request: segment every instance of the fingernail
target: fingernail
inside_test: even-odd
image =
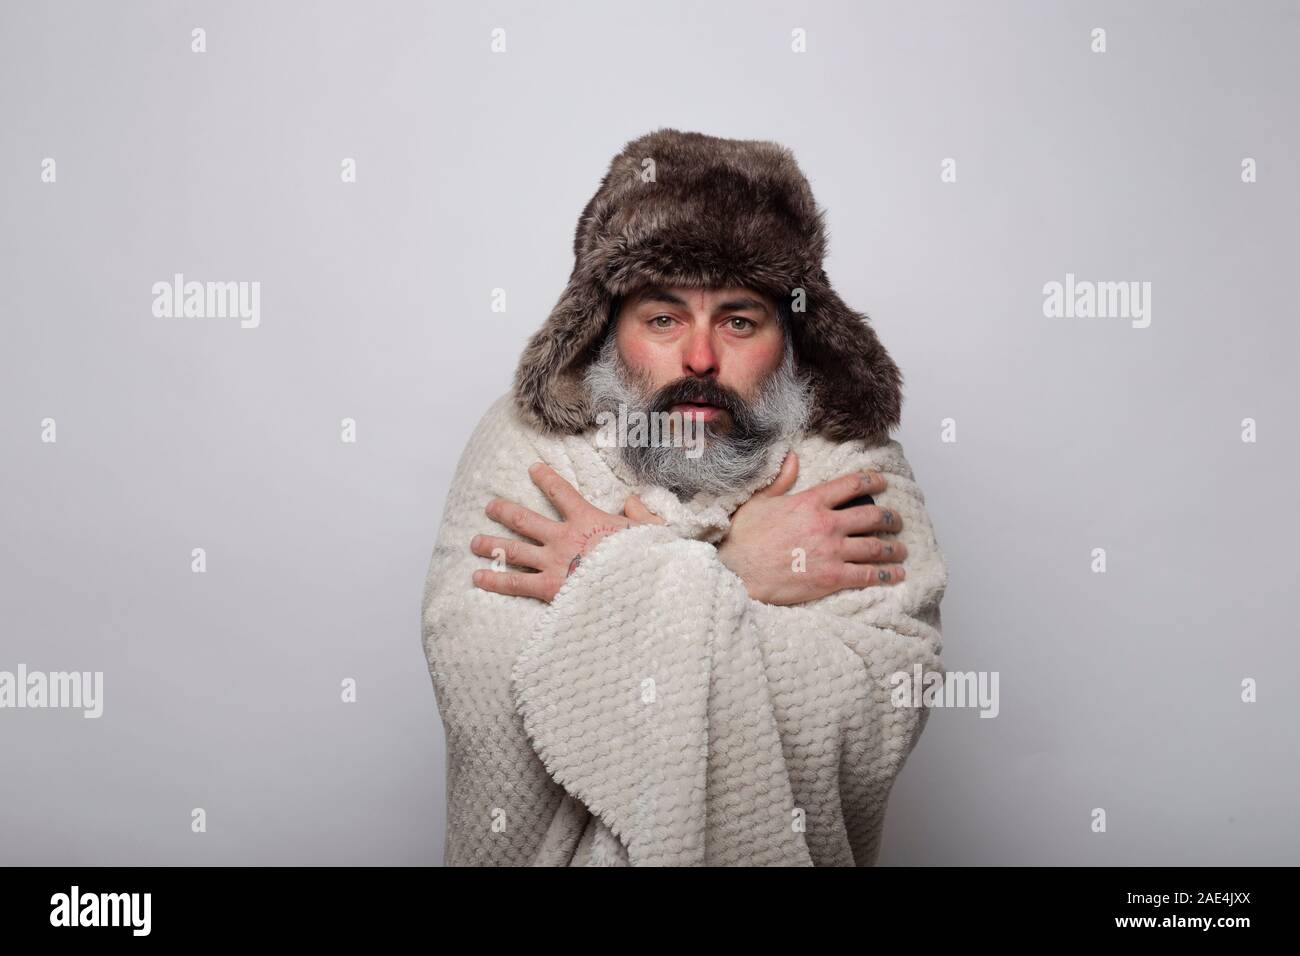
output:
[[[472,580],[475,585],[481,584],[483,577],[484,572],[480,570],[473,571]]]
[[[479,535],[475,535],[471,541],[471,549],[474,550],[479,548],[481,542],[481,538]]]

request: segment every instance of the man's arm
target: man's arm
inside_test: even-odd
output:
[[[915,571],[898,584],[851,588],[819,576],[823,596],[795,608],[759,602],[710,544],[680,539],[670,529],[631,526],[604,533],[552,595],[510,596],[533,583],[497,574],[470,587],[473,599],[455,589],[455,615],[440,614],[443,640],[425,642],[446,721],[469,672],[491,664],[493,697],[508,683],[515,708],[549,777],[577,796],[629,847],[636,863],[702,863],[707,825],[732,821],[734,832],[707,832],[711,859],[795,864],[809,858],[803,835],[792,834],[788,814],[801,810],[809,815],[808,843],[820,859],[874,863],[888,790],[924,723],[924,712],[894,710],[889,701],[888,676],[920,662],[925,670],[938,669],[938,603],[947,574],[901,447],[892,442],[839,464],[888,476],[873,487],[879,504],[836,513],[856,532],[867,518],[899,529],[881,534]],[[578,523],[599,524],[611,517],[589,505],[550,469],[534,469],[531,482],[517,454],[487,466],[467,451],[448,509],[461,517],[445,523],[439,545],[463,559],[467,540],[479,537],[475,550],[487,557],[492,520],[481,505],[486,498],[525,503],[513,517],[499,503],[489,508],[513,530],[562,543],[544,560],[515,551],[522,564],[555,573],[575,540],[558,528],[584,507],[598,513]],[[481,623],[456,627],[470,606],[491,615],[495,637],[483,639]],[[503,780],[500,764],[478,767],[477,777]],[[727,804],[739,793],[747,796],[743,815]],[[815,572],[830,551],[810,548]],[[481,636],[473,641],[445,639],[456,630]],[[824,781],[838,783],[838,792],[827,798]],[[857,492],[845,486],[834,493],[847,500]],[[514,657],[513,675],[503,681],[501,672]],[[463,788],[477,799],[481,783]],[[546,533],[527,521],[547,521]]]
[[[502,532],[484,512],[484,504],[499,495],[545,507],[544,499],[528,480],[526,470],[538,455],[528,432],[518,424],[509,400],[502,398],[488,410],[467,442],[452,480],[428,570],[422,602],[422,641],[446,739],[447,803],[445,865],[527,865],[533,861],[564,792],[548,775],[529,743],[511,698],[510,672],[520,647],[534,631],[546,606],[535,599],[490,593],[473,586],[472,575],[494,565],[469,549],[472,537]]]
[[[946,582],[946,569],[900,446],[864,450],[854,467],[879,469],[888,480],[877,499],[899,524],[894,541],[906,550],[912,569],[901,584],[843,589],[800,606],[773,606],[755,599],[711,544],[681,539],[668,528],[641,526],[606,536],[556,593],[536,635],[522,650],[515,672],[516,698],[531,738],[552,775],[578,796],[628,845],[633,862],[672,865],[700,863],[797,864],[812,858],[862,866],[875,862],[888,790],[923,725],[923,712],[892,707],[889,678],[894,672],[939,668],[938,602]],[[806,831],[791,826],[792,813],[806,815]]]
[[[800,466],[794,453],[788,456],[776,480],[735,513],[729,535],[718,547],[718,559],[741,579],[751,599],[747,610],[768,671],[773,708],[790,756],[806,776],[838,775],[842,784],[839,803],[855,861],[862,865],[876,860],[887,797],[900,768],[922,732],[928,715],[924,709],[894,706],[891,695],[898,673],[911,677],[918,664],[923,674],[942,671],[939,608],[948,572],[912,471],[897,441],[871,448],[838,447],[821,466],[845,473],[792,495]],[[827,766],[807,731],[809,723],[835,721],[847,728],[839,767]],[[815,847],[822,859],[842,857],[844,848],[830,845]],[[814,825],[808,835],[810,845],[835,830]],[[872,494],[874,505],[842,507],[860,494]],[[818,710],[809,709],[807,688],[817,687]],[[810,815],[835,810],[812,807]],[[798,683],[782,675],[799,672]]]
[[[904,555],[902,581],[879,586],[843,587],[822,597],[791,606],[780,606],[751,598],[750,609],[765,656],[779,670],[785,657],[831,660],[834,648],[846,649],[859,666],[861,682],[846,720],[854,729],[846,735],[840,770],[842,809],[856,864],[869,866],[878,856],[885,805],[894,780],[923,730],[929,712],[916,706],[896,707],[891,698],[895,674],[942,672],[941,602],[949,574],[919,485],[898,441],[881,445],[864,448],[837,461],[836,468],[853,469],[853,473],[877,474],[880,481],[869,490],[875,499],[874,514],[888,514],[894,532],[878,531],[864,544],[850,544],[850,555],[890,549],[880,560]],[[859,573],[841,566],[844,552],[823,544],[802,571],[793,570],[787,553],[767,569],[794,578],[821,574],[823,588]],[[772,523],[783,520],[769,509],[762,526],[742,521],[733,525],[734,538],[722,545],[743,552],[748,532],[753,541],[763,532],[771,542]],[[798,721],[804,718],[793,705],[785,707],[778,692],[774,697],[781,726],[798,741]],[[791,501],[785,534],[800,539],[799,522],[810,520]],[[775,594],[804,586],[799,582],[768,582]],[[853,479],[850,474],[809,490],[815,492]],[[837,677],[832,664],[821,680],[831,682]],[[864,569],[867,580],[882,568],[878,564]]]
[[[522,647],[535,636],[548,606],[543,595],[561,582],[573,556],[600,539],[599,526],[627,528],[635,523],[623,516],[609,516],[592,507],[585,523],[567,528],[576,538],[553,539],[552,555],[566,564],[545,578],[528,568],[544,544],[505,536],[510,530],[552,537],[531,522],[544,522],[550,529],[569,523],[548,498],[560,476],[548,466],[533,467],[542,456],[530,432],[518,420],[509,401],[503,397],[490,408],[469,439],[453,478],[425,583],[422,610],[423,646],[447,740],[447,865],[521,865],[565,856],[550,825],[565,793],[559,781],[551,777],[529,741],[512,695],[511,672]]]

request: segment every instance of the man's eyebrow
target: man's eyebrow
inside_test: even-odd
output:
[[[647,302],[663,302],[684,307],[689,307],[688,303],[680,297],[662,288],[648,288],[638,295],[636,301],[640,303]],[[752,309],[765,313],[769,311],[766,305],[761,300],[746,296],[727,300],[719,303],[715,307],[715,311],[726,311]]]
[[[649,288],[636,295],[636,303],[653,302],[663,302],[688,308],[688,303],[680,297],[660,288]]]
[[[741,297],[743,298],[730,299],[720,303],[716,306],[716,311],[725,311],[753,309],[767,314],[768,310],[767,306],[762,302],[756,299],[749,297]]]

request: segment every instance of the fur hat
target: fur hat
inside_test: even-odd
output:
[[[774,142],[729,139],[665,128],[631,140],[615,158],[577,223],[574,244],[575,263],[567,286],[545,323],[531,338],[522,355],[514,379],[514,398],[524,419],[545,432],[576,434],[596,424],[582,376],[603,342],[613,300],[649,283],[665,286],[752,288],[786,304],[796,357],[814,387],[810,429],[834,441],[863,439],[873,444],[885,441],[900,419],[902,375],[862,313],[851,310],[832,289],[823,267],[828,232],[808,182],[789,149]]]

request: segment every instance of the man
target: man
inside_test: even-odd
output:
[[[775,143],[724,139],[665,128],[627,143],[579,219],[569,286],[519,362],[513,390],[490,408],[461,456],[424,590],[424,647],[447,739],[447,865],[871,865],[878,856],[887,795],[926,722],[926,710],[893,701],[894,675],[941,671],[940,605],[948,573],[910,466],[890,432],[901,413],[901,375],[864,318],[841,301],[826,278],[824,218],[790,152]]]

